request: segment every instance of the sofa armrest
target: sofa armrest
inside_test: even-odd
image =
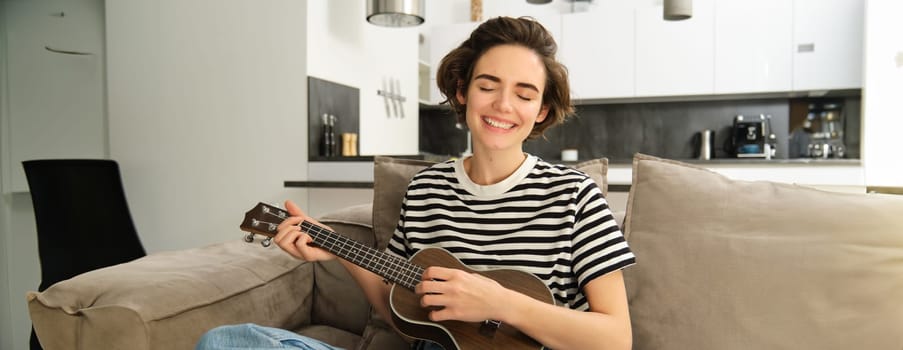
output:
[[[274,247],[267,248],[237,240],[201,248],[153,254],[131,262],[89,272],[55,284],[43,292],[29,292],[27,296],[30,314],[37,335],[45,349],[191,349],[205,331],[220,325],[249,322],[293,330],[310,322],[313,282],[312,265],[294,258]]]

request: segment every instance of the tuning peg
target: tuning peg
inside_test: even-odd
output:
[[[253,233],[249,233],[245,236],[244,237],[244,241],[250,243],[254,241],[254,235]]]
[[[268,247],[270,246],[272,241],[272,237],[269,237],[262,241],[261,240],[261,245],[264,247]]]

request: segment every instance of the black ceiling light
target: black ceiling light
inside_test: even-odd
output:
[[[390,27],[406,27],[419,25],[425,21],[424,0],[367,0],[367,21],[376,25]]]

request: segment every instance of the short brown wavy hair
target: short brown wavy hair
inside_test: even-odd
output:
[[[549,31],[533,18],[527,17],[497,17],[488,20],[477,27],[461,45],[451,51],[441,60],[436,77],[439,90],[446,98],[441,103],[450,105],[457,115],[458,122],[465,123],[466,105],[460,103],[456,98],[459,88],[463,96],[467,96],[467,89],[472,78],[473,70],[479,58],[490,49],[498,45],[511,44],[525,47],[535,52],[542,60],[546,73],[546,81],[541,103],[549,108],[548,116],[540,123],[536,123],[527,139],[539,137],[550,127],[563,123],[566,118],[573,113],[574,108],[570,100],[570,94],[567,68],[556,60],[557,44]]]

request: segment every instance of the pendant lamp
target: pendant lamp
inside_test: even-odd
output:
[[[664,5],[663,18],[666,20],[671,20],[671,21],[688,19],[692,17],[692,0],[664,0]]]
[[[367,0],[367,21],[376,25],[390,27],[402,27],[417,26],[424,22],[425,17],[424,4],[424,0]]]

